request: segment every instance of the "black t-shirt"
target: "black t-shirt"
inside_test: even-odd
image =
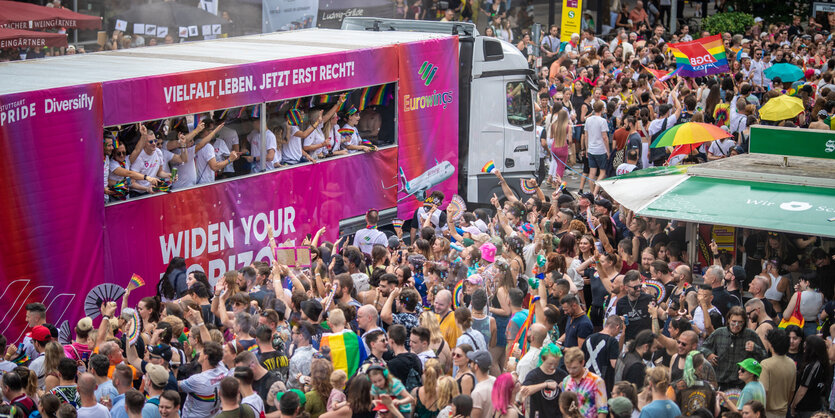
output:
[[[541,368],[537,367],[530,371],[523,382],[523,386],[530,386],[552,381],[557,385],[555,389],[544,389],[530,395],[528,407],[528,416],[553,417],[561,417],[558,400],[561,393],[559,385],[568,374],[559,368],[555,370],[554,374],[548,375],[543,372]]]
[[[625,341],[633,340],[641,330],[647,329],[651,329],[651,319],[649,311],[649,303],[655,299],[646,293],[642,293],[638,299],[633,302],[627,297],[619,299],[616,306],[616,315],[621,316],[626,315],[625,322]]]
[[[740,299],[734,295],[730,293],[723,287],[719,287],[717,288],[713,288],[712,292],[713,294],[713,304],[721,313],[723,317],[726,317],[728,312],[731,307],[741,305]]]
[[[822,406],[821,395],[828,395],[826,389],[827,385],[826,376],[826,372],[818,360],[805,366],[798,381],[799,386],[807,387],[807,392],[797,405],[796,410],[807,412],[820,410]]]
[[[614,374],[615,370],[610,360],[617,360],[620,350],[619,343],[616,338],[606,334],[600,333],[594,333],[583,344],[582,349],[587,360],[585,367],[604,379],[608,392],[611,392],[614,382]]]
[[[264,404],[265,412],[269,413],[274,411],[277,409],[273,406],[269,406],[266,401],[268,397],[271,386],[277,381],[281,380],[279,374],[275,372],[269,372],[260,379],[253,382],[252,387],[255,392],[264,400],[265,400]]]
[[[588,316],[582,315],[576,318],[567,319],[565,334],[564,347],[568,348],[578,346],[578,338],[586,339],[595,331],[592,323]]]
[[[402,381],[400,382],[406,382],[409,374],[409,371],[413,369],[417,371],[422,375],[422,364],[418,356],[413,353],[401,353],[388,360],[387,366],[392,375],[393,375]]]
[[[266,352],[268,353],[259,352],[258,357],[259,362],[263,367],[269,371],[278,373],[282,380],[286,380],[289,366],[289,361],[285,354],[278,351]]]
[[[651,237],[651,242],[650,240],[649,246],[654,247],[658,244],[666,245],[670,240],[670,239],[666,233],[666,232],[662,231],[662,232],[655,235]]]

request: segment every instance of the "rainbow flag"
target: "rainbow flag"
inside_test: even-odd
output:
[[[676,60],[677,69],[680,75],[686,77],[702,77],[714,74],[728,72],[729,68],[724,46],[720,34],[711,36],[692,41],[668,45],[670,48]]]
[[[388,104],[391,95],[390,94],[392,89],[391,85],[387,84],[379,87],[368,105],[375,106],[382,106]]]
[[[286,115],[288,123],[292,126],[300,126],[302,122],[302,115],[301,111],[297,108],[293,108],[288,110]]]
[[[658,70],[643,66],[646,71],[650,72],[654,76],[661,82],[667,81],[680,71],[682,67],[679,67],[674,70],[670,71]]]
[[[367,106],[371,105],[371,101],[372,101],[374,96],[374,92],[373,87],[366,87],[362,91],[360,102],[358,109],[363,111]]]
[[[463,290],[463,280],[460,280],[456,285],[454,288],[453,293],[453,305],[455,309],[459,308],[461,304],[460,302],[462,298]]]
[[[130,284],[134,284],[134,288],[138,288],[143,286],[145,285],[145,281],[138,275],[137,274],[133,274],[130,279],[129,285]]]
[[[358,335],[349,330],[344,330],[339,333],[327,333],[321,337],[320,347],[330,347],[330,353],[334,369],[340,369],[346,372],[349,377],[352,377],[367,357],[364,346]]]
[[[520,328],[511,344],[508,346],[507,353],[508,358],[513,351],[515,346],[518,344],[524,356],[529,346],[526,342],[526,333],[532,323],[534,315],[535,303],[539,300],[538,296],[531,301],[527,317]]]
[[[550,97],[554,97],[557,93],[557,88],[555,84],[552,84],[549,88],[549,95]]]
[[[481,172],[484,173],[493,173],[496,168],[493,160],[490,160],[482,167]]]
[[[402,228],[403,224],[404,221],[400,219],[396,219],[392,220],[392,226],[395,228]]]

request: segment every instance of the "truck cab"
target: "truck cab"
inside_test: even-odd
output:
[[[502,191],[495,175],[481,172],[482,167],[491,159],[517,194],[521,194],[520,179],[535,177],[538,169],[539,148],[534,119],[534,104],[537,84],[525,58],[516,46],[495,38],[481,36],[473,23],[423,21],[357,17],[346,17],[342,24],[342,30],[389,31],[408,31],[450,34],[459,36],[459,138],[458,191],[468,203],[479,204],[488,203],[494,192],[501,197]]]

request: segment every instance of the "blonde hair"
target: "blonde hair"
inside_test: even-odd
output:
[[[44,353],[44,370],[45,374],[48,374],[57,371],[58,364],[62,358],[66,357],[63,347],[61,344],[55,341],[51,341],[46,345]]]
[[[169,315],[162,318],[161,321],[170,324],[172,332],[172,337],[176,339],[183,333],[184,329],[184,324],[183,320],[176,316],[172,315]]]
[[[433,344],[440,343],[443,338],[443,335],[440,329],[440,324],[437,318],[436,314],[428,311],[424,311],[420,316],[420,326],[427,328],[430,332],[430,343]]]
[[[330,376],[330,381],[333,388],[340,390],[344,390],[347,379],[347,375],[345,371],[341,369],[334,369]]]
[[[437,398],[436,403],[440,409],[448,405],[452,400],[454,398],[459,395],[458,385],[452,377],[444,375],[437,381]]]
[[[424,367],[423,380],[425,393],[431,398],[437,396],[437,381],[439,376],[444,375],[441,365],[437,358],[427,359]]]
[[[219,344],[224,344],[224,339],[225,341],[223,334],[220,330],[216,329],[213,329],[209,331],[211,337],[211,341],[215,342]],[[198,337],[201,334],[197,333]]]
[[[327,322],[332,328],[337,327],[344,327],[346,323],[346,319],[344,313],[341,309],[335,307],[328,313],[328,317]]]
[[[668,368],[663,366],[659,366],[651,369],[647,371],[647,378],[648,382],[656,391],[661,392],[666,392],[669,385],[669,377],[668,379],[669,372]]]
[[[578,347],[570,347],[565,350],[564,357],[564,361],[566,364],[571,363],[578,362],[576,361],[584,362],[585,358],[582,350]]]
[[[563,107],[557,114],[557,118],[556,122],[551,125],[551,136],[553,139],[553,147],[561,147],[565,145],[567,134],[567,128],[569,120],[569,116],[567,111]]]

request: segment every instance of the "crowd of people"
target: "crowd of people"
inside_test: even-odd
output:
[[[389,236],[377,227],[379,214],[373,209],[366,214],[367,229],[333,242],[321,242],[321,229],[308,243],[313,264],[305,269],[259,261],[210,283],[200,270],[188,270],[183,258],[174,258],[156,287],[156,294],[136,300],[136,284],[129,285],[120,301],[102,301],[98,316],[81,318],[64,342],[41,303],[26,304],[27,335],[18,345],[0,336],[3,405],[0,413],[12,417],[407,417],[649,417],[829,417],[835,348],[831,340],[835,264],[819,238],[755,231],[740,233],[739,249],[729,254],[711,243],[712,258],[704,271],[686,262],[684,224],[639,217],[601,196],[555,192],[548,197],[541,191],[521,201],[495,172],[506,190],[506,203],[493,198],[494,211],[479,209],[460,216],[438,209],[446,197],[436,190],[416,212],[408,228]],[[784,318],[793,325],[777,327]],[[271,229],[267,239],[275,247]]]

